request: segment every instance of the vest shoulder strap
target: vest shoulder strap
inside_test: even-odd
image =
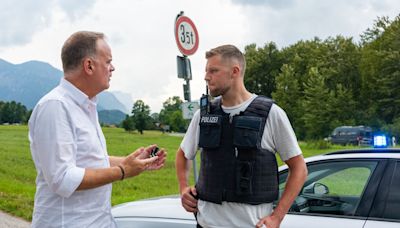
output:
[[[210,104],[210,112],[215,114],[220,113],[222,112],[221,105],[221,98],[217,98],[213,100],[212,100]]]
[[[247,108],[245,112],[251,115],[251,114],[259,116],[266,118],[268,117],[270,110],[274,102],[273,100],[267,97],[263,96],[257,96]]]

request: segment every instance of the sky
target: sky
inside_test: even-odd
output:
[[[176,43],[174,33],[175,18],[181,11],[194,22],[199,34],[199,46],[197,52],[189,57],[192,69],[191,92],[191,100],[198,100],[205,91],[204,72],[206,62],[205,52],[217,46],[225,44],[233,44],[243,51],[245,46],[253,43],[262,48],[266,43],[273,42],[281,49],[302,40],[309,40],[315,37],[322,39],[339,35],[350,37],[356,42],[360,41],[360,36],[367,28],[371,28],[378,17],[387,16],[392,20],[400,13],[400,0],[394,0],[196,0],[34,0],[0,0],[0,58],[12,63],[17,64],[32,60],[37,60],[46,62],[61,70],[62,66],[60,56],[62,44],[72,33],[82,30],[104,32],[112,49],[113,63],[116,69],[111,79],[109,91],[118,91],[130,95],[132,102],[140,99],[150,106],[151,112],[159,112],[162,108],[162,103],[172,96],[180,96],[183,101],[183,88],[184,80],[177,77],[177,69],[176,56],[181,55]]]

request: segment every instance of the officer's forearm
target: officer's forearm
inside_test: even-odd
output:
[[[273,215],[279,217],[281,221],[285,215],[288,211],[296,197],[297,197],[307,177],[307,168],[304,162],[302,154],[292,158],[285,162],[289,168],[289,173],[285,187],[285,189],[279,202],[277,206],[274,211]]]
[[[188,180],[189,178],[189,173],[191,165],[190,161],[187,159],[186,158],[182,149],[180,147],[176,155],[176,167],[177,177],[179,184],[179,189],[180,193],[181,193],[183,189],[189,186]]]

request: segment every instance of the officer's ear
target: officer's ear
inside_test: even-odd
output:
[[[234,66],[233,64],[232,71],[232,77],[239,77],[240,75],[240,66],[236,64]]]

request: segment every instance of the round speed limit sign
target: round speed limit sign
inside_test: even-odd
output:
[[[199,37],[198,32],[194,24],[191,19],[185,16],[179,16],[176,21],[175,26],[175,37],[178,48],[182,54],[186,56],[194,54],[197,50],[199,45]]]

